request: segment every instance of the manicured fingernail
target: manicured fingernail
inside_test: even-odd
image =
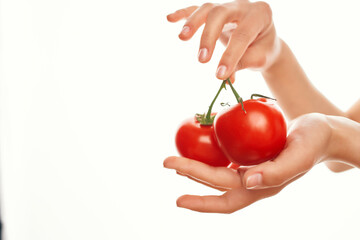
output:
[[[254,174],[248,177],[246,183],[246,188],[249,189],[253,189],[261,185],[262,183],[262,174],[258,173],[257,173],[255,174]]]
[[[184,26],[180,34],[186,34],[190,32],[190,27],[186,26]]]
[[[227,68],[225,67],[227,66],[222,65],[220,66],[219,66],[216,73],[217,77],[222,78],[225,76]]]
[[[208,54],[208,50],[206,48],[202,48],[199,50],[198,57],[199,61],[201,62],[206,61],[207,56]]]

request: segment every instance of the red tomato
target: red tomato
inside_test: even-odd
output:
[[[200,124],[198,120],[194,117],[184,121],[179,128],[176,134],[176,146],[180,155],[188,158],[200,161],[209,165],[218,167],[221,166],[225,167],[229,165],[230,161],[226,157],[220,149],[215,136],[213,125],[206,126]]]
[[[275,158],[285,146],[287,133],[286,122],[279,108],[275,105],[273,101],[262,98],[257,99],[251,99],[243,102],[246,113],[242,109],[241,104],[237,104],[222,112],[217,114],[214,124],[215,133],[220,147],[230,161],[238,165],[249,166],[258,164]]]

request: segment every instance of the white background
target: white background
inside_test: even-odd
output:
[[[224,49],[219,43],[211,63],[203,65],[196,60],[200,33],[188,42],[181,42],[177,37],[183,23],[169,24],[165,15],[182,7],[204,3],[200,1],[133,1],[105,0],[0,0],[1,39],[1,65],[0,96],[1,112],[0,139],[2,214],[7,240],[156,239],[359,239],[360,196],[359,191],[360,175],[358,169],[340,174],[331,173],[322,165],[317,166],[308,174],[289,186],[277,196],[261,201],[231,215],[203,214],[177,208],[175,204],[176,198],[184,193],[201,194],[217,194],[217,192],[178,176],[172,171],[163,169],[162,162],[165,157],[177,154],[174,145],[174,133],[179,123],[197,112],[204,112],[221,83],[214,76],[218,61]],[[332,101],[345,111],[359,98],[360,4],[356,1],[268,0],[274,12],[274,20],[279,34],[291,47],[314,84]],[[248,71],[238,72],[235,86],[244,98],[255,92],[271,95],[259,73]]]

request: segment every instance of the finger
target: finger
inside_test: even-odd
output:
[[[266,162],[258,165],[249,169],[244,175],[244,184],[247,189],[260,189],[272,187],[280,186],[305,173],[312,168],[313,164],[313,160],[306,156],[306,150],[296,145],[298,144],[294,144],[289,147],[285,148],[275,160]]]
[[[186,8],[178,10],[175,12],[168,15],[167,16],[167,20],[170,22],[176,22],[180,20],[189,17],[197,8],[198,10],[198,6],[191,6]]]
[[[246,69],[251,68],[249,69],[257,70],[262,68],[266,66],[266,62],[267,60],[265,54],[264,56],[264,52],[266,52],[266,49],[261,48],[257,46],[251,46],[247,49],[245,53],[241,59],[238,63],[236,70]]]
[[[233,189],[227,192],[220,196],[208,196],[186,195],[181,196],[177,201],[177,206],[195,211],[201,212],[222,213],[231,213],[246,207],[259,200],[273,196],[277,194],[286,186],[299,178],[305,174],[300,174],[300,175],[292,179],[282,186],[264,189],[256,190],[249,190],[242,188]]]
[[[235,72],[233,72],[230,77],[231,84],[232,83],[236,82],[235,81]]]
[[[188,178],[196,182],[212,188],[220,191],[227,191],[231,189],[229,188],[218,187],[210,184],[204,181],[200,180],[188,175],[182,173],[177,171],[177,174]]]
[[[201,212],[222,213],[231,213],[241,208],[241,204],[249,201],[244,194],[242,199],[238,199],[241,200],[234,205],[235,201],[230,201],[231,199],[228,192],[220,196],[204,196],[188,195],[184,195],[177,199],[177,206],[182,208],[186,208],[195,211]]]
[[[231,35],[236,28],[237,28],[237,24],[235,23],[227,23],[225,24],[219,39],[220,39],[220,40],[224,46],[227,46],[229,40],[231,36]]]
[[[214,6],[215,5],[211,3],[207,3],[205,4],[204,4],[193,13],[187,20],[180,34],[179,33],[179,38],[183,40],[189,40],[196,32],[205,22],[210,11]]]
[[[207,62],[210,60],[217,41],[219,39],[222,32],[225,24],[230,20],[231,14],[232,9],[223,5],[219,5],[212,8],[209,12],[206,19],[206,23],[201,37],[199,55],[199,61],[203,63]]]
[[[186,158],[180,157],[170,157],[164,160],[164,168],[174,169],[182,173],[190,176],[194,178],[210,184],[213,186],[224,188],[233,188],[242,186],[242,182],[240,177],[238,173],[232,169],[224,167],[213,167],[198,161]]]
[[[230,78],[231,83],[234,83],[235,81],[235,72],[233,72],[229,78]],[[230,165],[230,167],[228,166],[230,168],[235,169],[235,166]],[[226,85],[230,85],[229,84],[226,80]]]
[[[186,195],[181,196],[177,201],[177,206],[195,211],[201,212],[222,213],[232,213],[245,207],[259,200],[264,198],[269,197],[277,193],[282,189],[278,188],[274,188],[262,190],[254,191],[247,190],[244,188],[237,188],[239,189],[234,189],[227,192],[222,195],[218,196],[214,196],[212,195],[208,196]]]
[[[240,175],[241,179],[244,179],[244,176],[247,170],[251,168],[251,166],[239,166],[239,168],[237,170],[238,174]]]
[[[238,63],[249,46],[256,38],[261,29],[259,24],[258,24],[256,19],[250,18],[249,17],[244,19],[233,33],[230,38],[227,49],[225,51],[220,61],[216,74],[217,78],[224,80],[228,78],[236,69]]]

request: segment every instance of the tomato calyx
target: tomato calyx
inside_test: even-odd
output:
[[[215,114],[211,114],[210,117],[211,118],[207,118],[205,113],[201,114],[197,113],[195,116],[196,120],[201,124],[199,125],[210,126],[213,124],[216,114],[215,116]]]
[[[200,124],[203,125],[208,126],[213,124],[215,117],[216,114],[213,114],[212,111],[213,106],[220,93],[223,90],[221,89],[226,89],[226,81],[223,81],[218,91],[210,105],[207,113],[201,114],[196,114],[195,117]]]

